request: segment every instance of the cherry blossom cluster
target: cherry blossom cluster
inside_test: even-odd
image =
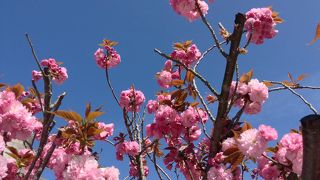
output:
[[[94,57],[97,64],[100,68],[104,69],[108,68],[108,69],[112,68],[116,66],[120,63],[121,59],[120,55],[117,52],[113,47],[107,44],[105,44],[104,46],[103,44],[104,49],[100,48],[99,47],[95,53],[94,52]]]
[[[176,13],[183,16],[187,18],[190,22],[195,20],[199,18],[200,16],[200,14],[195,3],[198,3],[201,10],[202,14],[206,15],[208,11],[209,8],[207,3],[203,0],[196,0],[198,1],[192,0],[170,0],[170,4]]]
[[[42,125],[32,113],[28,111],[28,110],[20,101],[16,99],[15,95],[12,91],[6,90],[0,91],[0,130],[1,134],[5,134],[7,140],[12,139],[27,140],[32,134],[34,132],[41,129]]]
[[[162,71],[157,73],[157,81],[160,86],[164,88],[169,88],[171,85],[171,81],[174,79],[179,79],[180,77],[179,70],[173,70],[172,62],[171,60],[167,60],[165,63],[164,67]]]
[[[256,79],[252,79],[247,83],[241,82],[235,83],[237,82],[233,81],[230,87],[229,96],[232,102],[233,101],[234,101],[234,105],[240,107],[241,109],[244,105],[244,112],[248,114],[256,114],[260,112],[261,110],[262,105],[266,100],[268,97],[268,88],[264,83],[260,82]],[[237,84],[237,89],[235,90],[236,86]]]
[[[195,44],[193,44],[189,41],[188,41],[184,43],[182,47],[179,46],[180,43],[176,43],[175,45],[175,49],[171,54],[171,58],[175,59],[180,61],[187,66],[190,66],[194,63],[198,61],[201,56],[201,52],[200,51]]]
[[[145,97],[143,93],[141,91],[137,90],[135,90],[132,86],[130,89],[122,91],[120,95],[120,104],[121,108],[123,108],[127,111],[133,112],[137,112],[139,111],[141,106],[144,102],[145,101]]]
[[[50,59],[46,59],[42,60],[40,64],[44,67],[49,69],[50,75],[54,81],[58,84],[62,84],[68,77],[67,70],[65,67],[60,67],[60,63],[58,62],[56,62],[56,60],[52,58],[48,58]],[[33,70],[32,73],[32,79],[35,81],[37,81],[43,77],[41,76],[43,76],[41,72]]]
[[[273,128],[269,126],[264,125],[260,125],[258,129],[249,129],[241,133],[239,137],[235,138],[229,138],[225,140],[222,144],[222,151],[226,151],[230,148],[238,148],[246,157],[251,158],[256,158],[260,156],[267,149],[269,141],[276,140],[278,137],[277,131]]]
[[[251,35],[251,42],[252,42],[256,44],[262,44],[264,41],[264,39],[270,39],[274,37],[278,32],[275,28],[276,23],[272,17],[273,13],[271,9],[269,8],[254,8],[252,9],[246,13],[246,17],[247,19],[245,23],[245,29],[247,30],[247,34],[246,35],[248,39]]]

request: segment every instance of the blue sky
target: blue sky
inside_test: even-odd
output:
[[[54,96],[58,95],[64,91],[68,93],[63,103],[62,109],[72,109],[82,113],[86,103],[91,102],[93,106],[103,105],[106,114],[99,119],[102,121],[115,123],[116,133],[123,131],[121,112],[113,100],[111,94],[107,89],[103,70],[99,69],[94,62],[93,54],[104,37],[118,42],[117,51],[121,54],[122,62],[118,67],[110,71],[114,87],[118,94],[132,85],[143,91],[148,99],[154,98],[156,93],[159,88],[155,80],[155,73],[162,68],[164,60],[153,52],[153,48],[158,48],[165,52],[170,53],[172,44],[179,41],[192,40],[198,45],[199,49],[203,51],[211,45],[212,41],[209,33],[203,24],[199,21],[190,23],[184,18],[175,14],[169,5],[168,0],[143,0],[135,1],[101,0],[82,1],[70,0],[66,1],[32,0],[25,1],[11,0],[0,0],[0,81],[12,84],[20,82],[27,87],[31,86],[31,72],[36,66],[24,35],[25,31],[30,34],[39,57],[42,59],[51,57],[64,62],[64,66],[68,68],[69,78],[62,86],[54,86]],[[245,12],[254,7],[260,7],[273,6],[274,10],[279,12],[285,22],[277,26],[279,33],[274,39],[268,40],[262,45],[249,45],[249,54],[239,57],[240,74],[254,68],[254,77],[263,80],[287,80],[287,71],[296,76],[306,72],[310,76],[302,83],[308,85],[320,85],[319,59],[320,55],[320,41],[309,47],[308,42],[313,38],[316,25],[320,19],[319,10],[320,2],[316,0],[302,1],[277,0],[264,1],[249,0],[237,1],[228,0],[222,1],[216,0],[210,7],[208,18],[212,25],[217,29],[217,23],[222,22],[231,32],[235,13],[240,12]],[[300,118],[311,113],[299,99],[288,92],[272,92],[260,115],[243,117],[256,126],[261,123],[269,124],[278,129],[281,136],[292,128],[298,128]],[[225,60],[215,51],[210,54],[198,69],[218,90],[222,79]],[[100,161],[105,166],[113,165],[119,168],[121,172],[121,177],[127,176],[128,161],[119,162],[115,160],[113,147],[106,143],[99,143],[97,151],[103,148]],[[301,93],[319,110],[320,92],[307,90]],[[151,165],[150,179],[155,176]],[[54,179],[47,172],[46,179]],[[202,89],[203,94],[207,94],[208,90]],[[148,117],[147,122],[152,122],[152,117]]]

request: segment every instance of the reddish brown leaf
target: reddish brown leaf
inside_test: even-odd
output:
[[[89,112],[86,118],[87,122],[89,122],[95,119],[103,114],[103,112],[97,111],[93,112]]]
[[[85,117],[87,118],[89,113],[91,110],[91,104],[89,103],[87,103],[85,111]]]
[[[274,84],[269,81],[264,81],[263,83],[268,87],[270,87],[274,85]]]
[[[22,94],[24,91],[24,87],[19,83],[15,85],[10,88],[11,91],[14,92],[14,93],[17,99],[18,98],[22,95]]]
[[[242,129],[242,133],[243,132],[249,129],[252,129],[251,123],[250,125],[248,122],[244,122]]]
[[[70,120],[74,120],[80,122],[78,123],[82,123],[82,117],[77,113],[73,111],[67,111],[59,110],[52,113],[55,114],[55,115],[64,119],[68,121]]]
[[[209,95],[206,97],[206,101],[207,100],[209,104],[214,103],[216,100],[217,102],[217,97],[215,96]]]
[[[302,81],[304,79],[308,76],[307,74],[304,74],[300,75],[297,79],[298,81]]]
[[[180,86],[184,84],[184,81],[180,79],[174,79],[176,80],[172,80],[170,84],[174,86]]]
[[[192,82],[195,76],[191,71],[187,71],[186,76],[186,81],[191,82]]]
[[[190,103],[191,108],[192,107],[195,107],[199,105],[199,102],[194,102]]]
[[[240,77],[240,82],[244,83],[248,83],[252,78],[253,74],[253,69],[250,70],[250,71],[244,74]]]

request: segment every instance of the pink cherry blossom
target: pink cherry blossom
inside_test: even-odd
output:
[[[102,49],[100,48],[94,53],[94,57],[98,66],[103,69],[107,68],[109,69],[116,66],[121,62],[121,58],[120,56],[114,48],[109,46],[105,46],[106,52]]]
[[[173,8],[176,13],[185,17],[191,22],[200,17],[200,15],[196,6],[194,0],[170,0],[170,4]],[[207,14],[208,9],[209,9],[208,5],[205,1],[201,0],[197,0],[200,7],[201,11],[204,15]]]
[[[261,136],[267,141],[276,140],[278,137],[277,131],[273,128],[271,126],[267,126],[262,124],[262,125],[259,126],[259,131]]]
[[[252,9],[246,13],[246,17],[247,19],[245,23],[245,28],[247,31],[247,38],[249,38],[251,33],[252,34],[251,41],[252,42],[256,44],[262,44],[264,41],[264,39],[270,39],[274,37],[278,32],[279,31],[274,29],[276,24],[273,19],[272,16],[272,12],[270,8],[254,8]]]
[[[103,131],[99,133],[101,134],[96,135],[94,138],[98,140],[106,140],[106,138],[112,135],[113,135],[114,128],[114,124],[113,123],[107,124],[106,124],[102,122],[98,122],[98,127],[100,130],[104,130]]]
[[[201,56],[201,53],[195,44],[193,44],[185,50],[181,49],[177,49],[172,52],[171,55],[172,58],[179,60],[183,63],[188,66],[190,66],[194,63],[198,61]]]
[[[8,169],[7,164],[7,159],[1,155],[0,156],[0,179],[4,178],[8,175],[7,173]]]
[[[125,110],[130,111],[138,112],[140,110],[140,106],[144,103],[145,99],[145,97],[143,93],[141,91],[131,88],[127,90],[121,92],[120,97],[120,104],[121,108],[125,108]]]
[[[54,59],[52,58],[48,59],[45,59],[41,61],[41,65],[48,68],[53,79],[57,84],[61,84],[68,78],[67,69],[64,67],[60,67],[59,63]],[[32,72],[33,78],[35,80],[40,78],[40,76],[39,72],[35,71]]]
[[[251,129],[244,131],[237,140],[239,150],[246,156],[255,158],[259,156],[264,152],[267,147],[267,141],[262,138],[257,129]]]
[[[228,171],[225,166],[221,165],[222,166],[215,166],[211,167],[209,171],[208,172],[207,179],[214,180],[231,180],[233,179],[232,174],[229,169]]]
[[[119,180],[119,176],[120,174],[119,169],[118,169],[113,166],[111,167],[101,168],[103,176],[106,180]]]

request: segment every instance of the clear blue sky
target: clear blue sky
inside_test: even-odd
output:
[[[64,91],[68,93],[63,103],[62,109],[72,109],[82,113],[86,103],[91,102],[93,106],[103,105],[106,114],[99,120],[115,123],[116,133],[124,130],[121,114],[106,86],[103,70],[99,69],[94,62],[93,55],[103,37],[120,42],[116,50],[121,54],[122,62],[118,67],[111,70],[112,81],[117,94],[134,84],[136,88],[142,90],[148,99],[155,97],[156,92],[159,88],[155,80],[155,73],[162,68],[164,60],[153,52],[153,48],[158,48],[169,54],[173,43],[178,41],[193,40],[202,51],[211,45],[210,34],[200,21],[190,23],[184,18],[175,14],[169,5],[168,0],[143,0],[135,1],[101,0],[82,1],[70,0],[66,1],[32,0],[25,1],[11,0],[0,0],[0,81],[12,84],[20,82],[27,87],[31,86],[31,72],[36,66],[24,35],[25,31],[30,34],[39,57],[42,59],[51,57],[64,62],[69,74],[69,79],[61,86],[54,86],[54,93],[55,97]],[[217,23],[221,22],[231,31],[235,12],[245,12],[254,7],[273,6],[274,10],[278,11],[285,22],[278,26],[279,33],[274,39],[266,41],[264,45],[250,45],[248,54],[239,58],[240,74],[254,68],[254,77],[262,80],[282,80],[287,79],[287,72],[297,75],[304,73],[310,74],[303,84],[320,85],[319,61],[320,53],[320,42],[316,42],[313,46],[305,45],[313,38],[316,25],[320,19],[319,9],[320,2],[316,0],[302,1],[276,0],[264,1],[248,0],[238,1],[226,0],[222,1],[216,0],[210,7],[208,19],[217,29]],[[246,116],[245,119],[256,126],[261,123],[269,124],[277,128],[282,136],[292,128],[298,128],[299,119],[311,112],[294,96],[288,92],[273,92],[264,107],[261,114],[254,116]],[[224,67],[224,60],[214,51],[199,68],[200,72],[218,89],[223,75]],[[97,149],[98,153],[103,148],[100,161],[103,166],[109,166],[113,165],[120,169],[122,178],[128,175],[128,161],[119,162],[115,160],[114,148],[106,143],[99,143]],[[302,93],[314,106],[320,110],[320,92],[307,90]],[[155,175],[153,168],[150,164],[150,179],[154,179]],[[152,117],[149,116],[147,122],[152,123]],[[53,179],[47,172],[47,179]],[[203,90],[204,95],[209,91]]]

